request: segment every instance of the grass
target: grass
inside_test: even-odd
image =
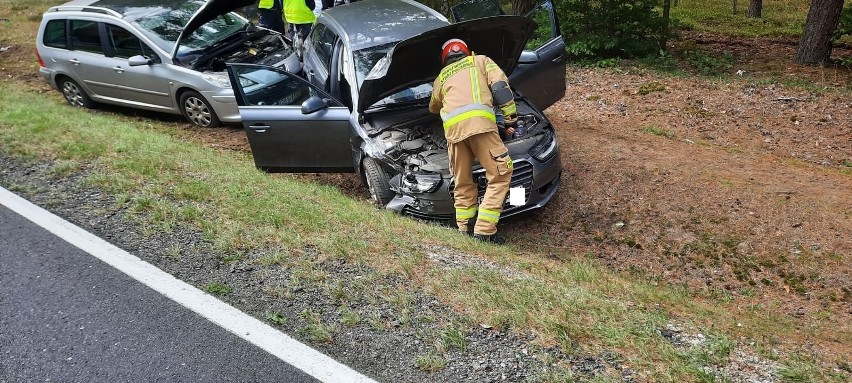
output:
[[[643,130],[642,131],[651,135],[656,136],[668,138],[674,138],[674,133],[667,129],[661,128],[654,126],[647,126],[640,129]]]
[[[338,331],[336,327],[323,323],[321,313],[309,309],[305,309],[298,315],[306,324],[298,330],[298,334],[306,338],[312,342],[319,343],[327,343],[332,341],[334,336]]]
[[[232,291],[232,289],[228,284],[215,282],[203,286],[203,289],[207,292],[213,295],[222,296],[229,295]]]
[[[266,315],[266,320],[276,325],[280,326],[284,326],[286,325],[288,321],[286,317],[281,313],[276,311],[277,312],[271,312]]]
[[[343,259],[382,271],[408,277],[410,283],[425,289],[465,314],[472,322],[536,333],[541,344],[557,344],[568,354],[606,349],[616,350],[628,364],[646,371],[651,376],[670,376],[687,381],[695,379],[695,371],[654,331],[672,320],[671,316],[722,329],[733,329],[724,336],[738,336],[723,309],[695,302],[686,292],[613,274],[583,255],[562,254],[554,259],[508,247],[482,246],[449,230],[374,209],[370,204],[347,197],[334,188],[287,177],[273,177],[254,170],[248,155],[209,149],[174,139],[165,131],[145,128],[119,117],[56,105],[63,113],[43,114],[44,95],[0,85],[0,149],[23,158],[43,158],[61,161],[87,161],[95,171],[88,182],[116,195],[116,200],[131,207],[139,221],[154,235],[178,224],[195,226],[210,242],[229,254],[244,254],[254,249],[281,248],[297,250],[299,254],[272,252],[264,263],[276,268],[283,264],[293,269],[289,288],[304,284],[328,285],[328,295],[342,304],[350,299],[348,287],[327,283],[328,274],[314,262],[299,257],[307,248],[316,259]],[[510,268],[523,269],[530,278],[508,279],[494,270],[471,267],[447,271],[426,261],[420,243],[441,244]],[[373,286],[377,302],[386,302],[401,312],[401,321],[410,320],[411,293],[394,286]],[[332,341],[336,329],[315,319],[317,315],[306,312],[300,334],[316,342]],[[763,334],[784,333],[777,324],[743,314],[735,320],[746,323],[761,322],[765,327],[747,326]],[[448,346],[461,348],[463,334],[448,331],[443,338]],[[212,294],[227,295],[231,287],[217,282],[204,288]],[[388,326],[375,316],[366,321],[379,332]],[[349,316],[340,323],[348,326],[363,321]],[[416,244],[405,238],[422,238]],[[185,212],[185,205],[192,206],[191,213]],[[413,254],[418,256],[401,257],[396,254]],[[364,278],[367,287],[374,278]],[[285,287],[283,296],[292,296]]]
[[[446,366],[446,361],[441,355],[434,353],[423,355],[418,356],[415,360],[415,367],[423,371],[428,372],[434,372],[442,370]]]

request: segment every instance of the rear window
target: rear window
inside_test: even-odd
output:
[[[66,29],[66,20],[50,20],[46,25],[43,37],[43,44],[46,46],[58,48],[67,48]]]
[[[103,49],[100,38],[98,23],[94,21],[76,20],[71,20],[71,33],[72,49],[95,53],[103,54]]]

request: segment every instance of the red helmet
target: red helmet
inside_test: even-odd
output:
[[[446,63],[447,57],[451,55],[462,54],[466,56],[470,55],[470,51],[466,43],[459,39],[451,39],[447,41],[442,45],[441,61],[442,65]]]

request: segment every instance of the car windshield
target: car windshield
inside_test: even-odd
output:
[[[387,53],[397,42],[393,42],[356,51],[353,53],[357,80],[359,87],[366,77],[381,59],[385,58]],[[430,82],[403,89],[383,99],[372,105],[373,107],[381,105],[385,105],[397,103],[404,103],[431,97],[432,83]]]
[[[134,20],[133,24],[137,25],[143,33],[162,49],[167,52],[172,52],[179,36],[191,18],[206,1],[195,0],[180,3],[181,5],[173,8],[163,7],[154,8],[151,12]],[[199,28],[190,35],[185,37],[181,44],[178,54],[179,56],[202,50],[245,28],[250,21],[235,13],[231,12],[220,15]]]

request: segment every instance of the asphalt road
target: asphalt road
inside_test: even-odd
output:
[[[157,381],[180,382],[315,382],[313,378],[207,320],[53,235],[0,204],[0,382],[152,382]]]

